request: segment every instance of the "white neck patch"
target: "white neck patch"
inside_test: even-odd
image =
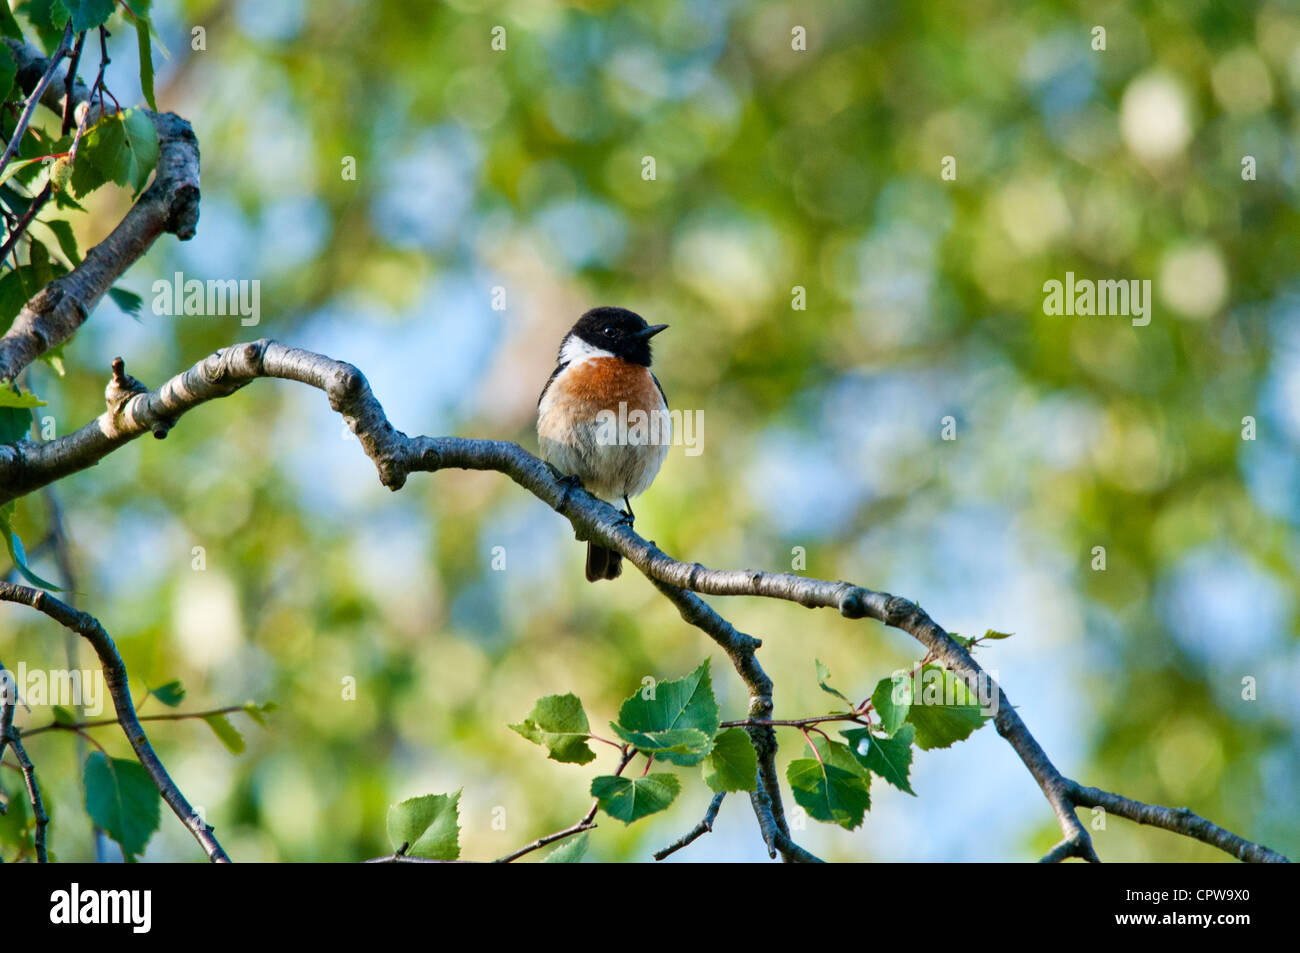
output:
[[[564,340],[559,355],[559,363],[563,365],[572,365],[599,358],[611,358],[615,356],[609,351],[596,347],[571,332]]]

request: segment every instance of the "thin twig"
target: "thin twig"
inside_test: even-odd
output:
[[[151,715],[136,715],[139,722],[150,722],[179,721],[206,718],[212,716],[238,713],[248,710],[242,705],[234,705],[204,711],[163,713]],[[116,718],[77,722],[54,722],[24,731],[24,736],[29,738],[46,732],[59,731],[79,732],[84,729],[111,726],[121,726],[120,720]]]
[[[0,248],[0,260],[6,258],[15,247],[32,222],[48,201],[52,194],[52,183],[47,181],[41,191],[37,196],[33,198],[28,208],[15,227],[11,229],[4,243]]]
[[[0,378],[16,379],[20,371],[37,358],[70,338],[86,319],[106,293],[131,264],[140,258],[160,235],[169,233],[184,241],[196,234],[200,198],[198,142],[188,123],[174,114],[141,110],[154,124],[160,145],[153,181],[108,235],[86,253],[83,262],[55,280],[26,303],[0,340]],[[50,75],[57,64],[29,44],[7,37],[0,39],[15,56],[20,84],[31,96],[62,117],[71,98],[74,111],[85,107],[80,120],[90,125],[104,110],[94,108],[93,91],[75,79],[69,89],[60,77],[46,84],[43,92],[31,83],[34,75]]]
[[[652,854],[654,860],[661,861],[677,851],[687,846],[704,834],[713,831],[713,826],[725,796],[725,791],[715,794],[703,819],[687,833],[671,844]]]
[[[47,863],[46,833],[49,820],[35,775],[35,770],[22,742],[20,729],[12,723],[17,700],[17,689],[5,667],[0,662],[0,760],[2,760],[6,746],[12,748],[18,763],[17,768],[22,773],[35,821],[34,846],[38,863]],[[12,689],[13,697],[9,696]]]
[[[72,25],[70,20],[65,27],[62,39],[54,54],[49,59],[48,66],[41,79],[26,100],[24,108],[20,115],[13,134],[0,157],[0,171],[4,170],[17,153],[36,107],[54,75],[62,58],[67,52],[68,43],[72,35]]]
[[[35,769],[21,741],[20,730],[12,724],[9,729],[9,744],[18,760],[24,779],[35,822],[34,843],[38,863],[47,863],[46,833],[49,820],[35,775]]]
[[[72,89],[75,81],[86,38],[86,31],[78,34],[69,65],[65,78],[65,89]],[[61,126],[61,136],[66,136],[72,127],[75,104],[74,98],[70,96],[66,98]]]
[[[497,859],[494,863],[509,863],[529,853],[556,841],[593,829],[599,826],[593,821],[589,821],[585,819],[565,829],[540,838],[525,846],[509,854]]]
[[[494,863],[509,863],[550,843],[596,827],[594,819],[599,806],[598,800],[593,803],[585,816],[577,823],[560,831],[544,836],[521,848],[494,861]],[[624,745],[622,749],[620,761],[614,773],[615,777],[620,775],[637,754],[637,749]]]
[[[168,773],[154,751],[137,716],[131,699],[126,668],[111,638],[96,618],[71,607],[44,591],[0,581],[0,600],[28,605],[86,639],[98,655],[108,691],[113,700],[122,729],[141,764],[148,773],[165,801],[195,838],[212,862],[229,862],[229,858],[213,834],[213,830],[193,808]]]

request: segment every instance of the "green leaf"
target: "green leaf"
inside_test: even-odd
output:
[[[19,573],[32,585],[51,591],[60,592],[61,588],[41,578],[29,568],[25,551],[21,539],[12,529],[12,521],[16,512],[16,500],[0,506],[0,535],[4,536],[11,561]]]
[[[680,781],[676,776],[666,773],[652,773],[645,776],[632,779],[619,776],[606,775],[596,777],[592,782],[590,792],[597,799],[599,808],[610,816],[628,825],[645,816],[667,809],[680,791]]]
[[[0,186],[0,202],[14,215],[25,215],[31,204],[31,199],[20,194],[10,185]]]
[[[71,197],[67,189],[58,191],[53,194],[54,201],[57,208],[63,210],[72,210],[85,213],[86,209]]]
[[[254,721],[261,726],[265,726],[266,722],[264,716],[276,710],[279,707],[273,702],[269,702],[259,705],[254,702],[250,701],[244,704],[242,711]]]
[[[139,295],[126,289],[114,286],[108,290],[108,295],[117,307],[131,316],[138,316],[143,300]]]
[[[82,260],[71,223],[63,218],[40,222],[53,233],[62,252],[74,267],[81,264]]]
[[[918,674],[920,698],[914,699],[906,719],[915,726],[915,745],[923,750],[948,747],[953,743],[964,739],[981,726],[986,719],[977,700],[963,681],[952,673],[936,665],[925,665]]]
[[[17,72],[17,66],[12,51],[6,44],[0,43],[0,92],[0,102],[7,100],[12,91]],[[18,29],[6,2],[0,4],[0,32],[7,36],[14,36],[10,31],[11,23],[14,29]],[[22,40],[21,29],[15,38]]]
[[[0,7],[0,34],[20,41],[25,39],[21,28],[17,22],[7,2],[1,2]],[[12,59],[12,53],[9,58]]]
[[[0,382],[0,407],[25,408],[29,409],[35,407],[46,406],[46,402],[31,393],[19,393],[15,391],[5,383]]]
[[[66,373],[63,361],[65,355],[64,348],[67,342],[62,342],[40,355],[40,360],[46,363],[62,378]]]
[[[27,280],[31,273],[29,266],[19,266],[0,275],[0,327],[7,327],[20,312],[28,299]]]
[[[207,723],[217,737],[232,754],[238,755],[244,752],[246,746],[241,734],[234,727],[224,714],[211,714],[203,717],[203,721]]]
[[[62,725],[70,725],[74,724],[76,720],[72,712],[62,706],[54,706],[51,711],[54,723]]]
[[[14,443],[29,436],[32,425],[32,419],[30,412],[13,408],[0,408],[0,444]]]
[[[106,757],[102,752],[97,751],[90,754],[86,762],[84,776],[86,809],[92,821],[121,846],[128,861],[143,853],[148,841],[159,825],[161,800],[158,791],[146,770],[136,761]]]
[[[64,272],[63,266],[51,267],[48,261],[48,255],[42,262],[37,252],[38,263],[23,265],[5,272],[0,278],[0,327],[7,327],[20,312],[29,299],[44,287],[53,276]]]
[[[681,679],[656,683],[651,699],[644,698],[644,691],[639,691],[623,702],[618,715],[618,726],[630,732],[661,732],[673,730],[692,729],[702,732],[707,738],[705,749],[684,753],[670,751],[657,755],[664,760],[683,766],[697,765],[705,757],[720,726],[719,709],[712,690],[709,672],[709,662],[707,658],[695,671]]]
[[[648,732],[630,731],[611,721],[611,728],[623,740],[643,753],[657,755],[678,754],[704,757],[712,747],[712,739],[701,731],[694,729],[673,729],[664,731]]]
[[[0,815],[0,843],[24,850],[30,850],[33,844],[34,826],[27,801],[27,794],[20,781],[10,786],[0,785],[0,791],[4,796],[7,803],[7,812]],[[49,806],[47,798],[47,812]]]
[[[881,679],[873,691],[871,696],[872,706],[880,718],[884,732],[892,736],[906,720],[911,702],[912,683],[908,673],[900,672],[887,678]]]
[[[37,163],[41,163],[47,161],[43,155],[38,157],[30,158],[23,160],[11,160],[9,164],[0,174],[0,184],[6,182],[16,174],[24,169],[29,167]],[[9,47],[5,46],[3,48],[7,51]]]
[[[155,100],[154,77],[154,70],[150,38],[151,26],[149,18],[141,12],[133,11],[137,42],[141,88],[146,101],[151,109],[157,112],[157,106]]]
[[[841,699],[852,709],[855,706],[841,692],[829,685],[830,673],[828,667],[819,659],[815,659],[816,670],[819,686],[826,692]]]
[[[1009,638],[1015,633],[1005,633],[990,629],[988,629],[982,638],[985,640],[1000,640]]]
[[[0,407],[0,444],[13,443],[29,436],[32,424],[30,412],[21,409]]]
[[[68,17],[66,15],[56,23],[53,19],[53,7],[55,0],[27,0],[18,7],[35,29],[45,48],[46,52],[52,54],[60,43]]]
[[[131,187],[136,194],[143,188],[157,161],[158,145],[156,130],[149,118],[139,110],[131,109],[120,114],[105,117],[84,134],[70,183],[77,197],[82,198],[108,181]]]
[[[405,856],[437,860],[456,860],[460,857],[458,807],[461,791],[446,795],[428,795],[412,798],[390,807],[387,816],[387,833],[394,852],[401,850],[403,844],[407,845]]]
[[[50,19],[53,24],[61,25],[72,19],[74,34],[97,28],[107,22],[114,10],[114,0],[53,0],[50,6]]]
[[[702,770],[705,783],[716,793],[740,791],[752,791],[756,789],[757,759],[756,753],[748,734],[742,729],[733,727],[722,730],[715,738],[712,750],[703,763]]]
[[[815,744],[820,760],[813,758],[796,759],[787,767],[787,780],[797,803],[815,820],[837,824],[850,831],[862,823],[865,811],[870,807],[869,776],[845,745],[818,737]]]
[[[180,680],[173,680],[150,690],[150,694],[161,703],[172,708],[177,707],[183,700],[187,692]]]
[[[33,423],[31,408],[46,405],[33,394],[22,394],[10,385],[7,380],[0,380],[0,443],[13,443],[29,437]],[[0,290],[5,282],[0,278]]]
[[[570,840],[550,853],[543,859],[542,863],[578,863],[585,855],[587,851],[589,840],[587,831]]]
[[[523,722],[507,726],[528,740],[547,748],[549,758],[564,763],[586,764],[597,757],[586,740],[590,737],[589,723],[581,702],[576,695],[551,695],[538,699],[533,709]]]
[[[48,249],[43,243],[33,239],[29,244],[28,256],[33,278],[39,287],[45,287],[54,277],[54,272]]]
[[[112,175],[103,171],[98,163],[91,160],[91,153],[87,146],[92,132],[88,131],[83,139],[78,158],[73,167],[68,189],[63,189],[55,192],[56,201],[61,195],[69,197],[72,192],[79,199],[83,199],[113,179]],[[116,149],[115,144],[103,145],[107,137],[121,142],[120,128],[116,134],[111,134],[101,127],[109,126],[116,129],[119,121],[113,116],[100,121],[91,129],[97,133],[96,144],[108,149]]]
[[[907,723],[891,738],[880,738],[872,735],[868,729],[863,728],[841,731],[842,735],[848,740],[849,749],[862,766],[900,790],[915,796],[908,779],[912,757],[911,747],[914,739],[915,727]]]

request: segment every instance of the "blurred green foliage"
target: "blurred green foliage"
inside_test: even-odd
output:
[[[1296,594],[1300,484],[1299,9],[1285,2],[774,3],[410,2],[155,2],[157,103],[190,119],[203,148],[203,214],[193,243],[163,240],[123,281],[146,299],[137,324],[106,302],[65,350],[66,379],[39,365],[27,377],[64,435],[99,413],[110,358],[152,386],[231,342],[267,335],[358,364],[402,431],[516,439],[531,449],[535,401],[562,333],[587,306],[619,303],[673,328],[656,340],[656,369],[674,407],[704,410],[703,454],[675,450],[637,511],[639,530],[682,560],[787,570],[802,546],[808,574],[899,592],[957,632],[1016,631],[979,652],[1066,775],[1149,802],[1182,805],[1293,856],[1299,849],[1300,718]],[[747,698],[725,659],[636,573],[590,587],[568,524],[497,474],[439,473],[388,494],[317,391],[260,381],[187,417],[164,442],[139,441],[57,487],[78,567],[76,597],[116,638],[137,688],[183,679],[188,710],[272,699],[281,706],[233,757],[199,721],[151,726],[158,753],[237,860],[353,860],[388,853],[387,806],[428,792],[461,794],[462,857],[495,857],[582,817],[613,750],[588,768],[548,760],[511,730],[542,695],[578,693],[598,732],[645,676],[676,678],[709,652],[723,719],[743,717]],[[1060,836],[1045,803],[1005,743],[989,730],[950,750],[916,752],[910,796],[877,783],[863,828],[810,824],[795,838],[828,859],[1036,858]],[[739,628],[762,638],[779,718],[827,711],[812,658],[824,659],[854,699],[921,653],[902,633],[764,600],[714,601]],[[93,856],[71,740],[52,732],[29,744],[55,817],[50,844],[61,860]],[[1065,275],[1152,280],[1153,321],[1044,315],[1042,283]],[[261,323],[151,313],[152,283],[185,276],[261,280]],[[693,769],[679,769],[684,792],[672,809],[626,829],[606,819],[589,837],[595,859],[642,859],[695,824],[712,795]],[[1114,819],[1092,833],[1105,860],[1224,860],[1202,844]],[[747,805],[739,795],[682,859],[765,857]],[[0,660],[61,666],[61,636],[46,620],[5,610]],[[74,221],[83,249],[101,239],[130,198],[99,192]],[[131,35],[113,37],[110,86],[125,105],[140,101]],[[200,859],[183,829],[166,815],[145,859]],[[24,539],[42,538],[44,502],[23,502]],[[794,732],[782,738],[781,768],[808,753]],[[111,755],[130,756],[112,728],[95,731]]]

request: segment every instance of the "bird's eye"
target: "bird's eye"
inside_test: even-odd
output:
[[[617,330],[613,325],[609,325],[604,327],[602,333],[606,336],[611,338],[617,336]]]

